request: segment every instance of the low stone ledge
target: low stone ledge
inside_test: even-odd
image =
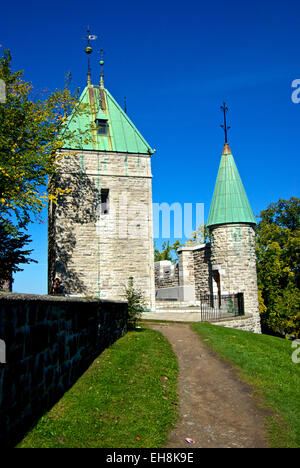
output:
[[[224,322],[239,321],[246,320],[252,317],[252,315],[248,314],[245,315],[229,317],[222,318],[214,321],[210,321],[210,323],[220,322]]]
[[[256,315],[247,314],[243,316],[234,317],[227,319],[227,318],[221,321],[210,322],[216,325],[223,326],[229,328],[233,328],[251,332],[261,334],[261,329],[260,318],[258,314]]]
[[[90,302],[101,304],[128,304],[124,301],[114,301],[89,297],[85,297],[62,295],[42,295],[32,294],[16,293],[0,292],[0,301],[5,300],[10,300],[17,301],[15,300],[26,301],[40,301],[55,302],[88,303],[92,303]]]

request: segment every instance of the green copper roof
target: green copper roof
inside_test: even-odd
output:
[[[67,146],[74,149],[123,152],[146,154],[153,154],[154,150],[149,145],[131,121],[127,115],[118,104],[106,88],[88,84],[81,95],[79,101],[86,105],[87,110],[80,115],[71,115],[66,124],[69,131],[73,132],[74,136],[74,141]],[[97,131],[95,122],[98,120],[107,122],[105,134]]]
[[[225,142],[216,182],[209,214],[206,225],[211,226],[219,224],[238,223],[243,223],[256,224],[255,217],[251,208],[245,191],[232,154],[228,144]]]

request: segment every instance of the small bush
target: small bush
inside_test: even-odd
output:
[[[136,328],[138,322],[141,318],[141,315],[145,308],[146,307],[144,297],[142,291],[134,286],[134,277],[129,277],[128,287],[125,287],[127,301],[128,303],[128,316],[129,314],[128,323],[128,329],[132,330]]]

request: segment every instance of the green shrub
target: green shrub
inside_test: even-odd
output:
[[[146,307],[144,297],[142,291],[134,286],[134,278],[129,276],[128,286],[125,288],[128,305],[128,329],[131,330],[135,329],[139,320],[141,319],[141,315]]]

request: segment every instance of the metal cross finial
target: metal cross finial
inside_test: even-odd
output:
[[[227,126],[226,117],[226,113],[228,110],[228,106],[227,108],[226,103],[224,100],[223,106],[219,107],[223,110],[224,120],[224,125],[222,125],[220,126],[224,129],[225,137],[225,143],[229,142],[228,141],[227,136],[227,130],[231,129],[230,128],[230,126]]]

